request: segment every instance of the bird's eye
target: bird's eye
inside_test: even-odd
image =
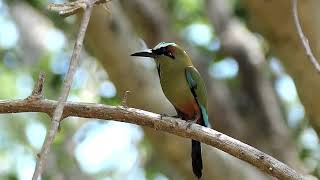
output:
[[[152,50],[155,54],[160,55],[164,55],[173,59],[175,59],[175,57],[172,52],[169,51],[166,47],[162,47],[162,48],[154,50]]]
[[[165,55],[173,59],[175,59],[175,56],[170,52],[166,52]]]

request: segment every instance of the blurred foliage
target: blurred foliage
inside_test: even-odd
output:
[[[129,141],[131,145],[119,145],[119,147],[127,147],[126,151],[121,151],[129,154],[137,151],[137,159],[133,158],[134,163],[129,164],[130,168],[123,169],[121,162],[116,162],[112,165],[101,158],[102,154],[95,156],[97,162],[92,162],[99,170],[94,173],[82,166],[80,158],[74,153],[81,144],[86,142],[102,133],[101,129],[105,128],[112,131],[109,127],[120,128],[114,123],[102,123],[94,124],[79,118],[72,118],[64,122],[52,148],[53,163],[47,166],[51,168],[44,176],[44,180],[54,179],[62,171],[68,178],[68,173],[80,172],[87,176],[97,179],[102,179],[109,176],[122,179],[167,179],[158,167],[162,165],[153,165],[149,166],[147,157],[152,148],[146,139],[142,139],[142,130],[134,126],[127,127]],[[40,71],[46,72],[45,96],[50,99],[58,99],[63,79],[68,63],[68,54],[72,51],[77,22],[74,17],[63,19],[55,14],[45,10],[48,0],[25,0],[31,5],[54,23],[57,29],[61,29],[65,38],[69,40],[56,51],[45,53],[32,64],[24,60],[25,54],[33,52],[25,52],[21,47],[21,36],[14,46],[8,48],[3,46],[0,40],[0,82],[3,88],[0,88],[0,99],[7,99],[26,98],[31,92]],[[20,113],[22,114],[0,116],[0,165],[0,179],[24,179],[32,174],[36,155],[40,148],[49,119],[46,115],[34,113]],[[207,56],[212,59],[209,69],[212,76],[221,81],[225,81],[235,92],[239,87],[238,66],[236,61],[219,53],[220,43],[214,33],[214,29],[209,23],[203,9],[204,1],[184,0],[169,1],[163,1],[164,6],[169,9],[173,28],[189,43]],[[308,168],[312,170],[319,177],[319,146],[312,143],[317,143],[317,138],[313,130],[309,128],[304,114],[304,110],[296,93],[295,86],[291,84],[292,79],[286,74],[277,58],[270,55],[268,59],[277,92],[282,103],[287,117],[289,127],[300,151],[300,156],[305,162]],[[108,75],[94,58],[84,52],[84,59],[81,64],[72,88],[69,100],[75,101],[96,102],[105,104],[116,105],[120,103],[120,99],[116,97],[116,89],[108,79]],[[22,0],[0,0],[0,7],[8,10],[0,12],[0,29],[4,28],[3,19],[14,23],[14,20],[10,18],[9,7],[14,3],[20,2]],[[246,23],[247,16],[245,8],[237,0],[233,0],[229,2],[233,8],[236,16]],[[115,158],[124,155],[108,149],[113,147],[107,147],[109,155]],[[199,33],[205,35],[199,37]],[[290,97],[285,96],[289,92]],[[102,143],[111,143],[107,141]]]

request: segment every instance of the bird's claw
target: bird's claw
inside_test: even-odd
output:
[[[196,123],[196,120],[187,120],[187,129],[189,129],[193,123]]]
[[[162,113],[160,115],[160,120],[164,119],[163,118],[164,116],[165,118],[166,114]]]
[[[163,118],[164,117],[169,117],[169,115],[165,113],[161,113],[160,116],[161,121]]]

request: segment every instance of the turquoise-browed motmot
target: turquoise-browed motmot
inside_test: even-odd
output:
[[[194,67],[190,58],[187,54],[181,47],[174,43],[165,43],[160,43],[152,49],[150,49],[132,54],[132,56],[149,57],[154,58],[156,63],[159,77],[163,92],[167,98],[175,108],[179,118],[186,120],[194,120],[198,125],[208,126],[207,99],[207,94],[204,82],[196,68]],[[199,178],[202,176],[202,169],[203,169],[201,153],[201,143],[192,139],[192,148],[191,152],[193,173]]]

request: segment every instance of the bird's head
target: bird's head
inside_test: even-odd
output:
[[[156,60],[156,63],[165,64],[178,64],[182,63],[188,65],[192,62],[191,61],[189,57],[185,51],[178,45],[174,43],[168,43],[162,42],[157,45],[154,48],[145,50],[131,54],[131,56],[148,57],[150,57]]]

